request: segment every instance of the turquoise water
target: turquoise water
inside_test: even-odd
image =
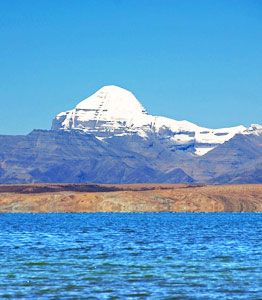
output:
[[[261,251],[262,214],[250,213],[219,213],[215,214],[167,213],[115,214],[109,213],[83,214],[61,214],[0,214],[0,298],[23,299],[246,299],[262,299],[261,285],[262,262]]]

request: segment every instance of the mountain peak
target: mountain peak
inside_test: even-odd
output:
[[[102,87],[95,93],[102,92],[117,93],[129,93],[133,94],[128,90],[119,86],[113,85],[106,85]]]
[[[141,114],[145,113],[145,109],[143,107],[133,94],[129,91],[120,87],[111,85],[112,86],[105,86],[100,89],[92,95],[79,103],[76,107],[77,110],[94,111],[94,119],[99,119],[104,120],[113,119],[121,121],[122,120],[126,121],[137,114]]]
[[[83,130],[87,132],[98,132],[102,133],[115,132],[120,132],[128,128],[138,127],[142,125],[144,119],[147,115],[146,111],[144,108],[134,95],[134,94],[127,90],[117,86],[109,85],[101,88],[96,92],[87,98],[83,100],[72,110],[58,114],[53,122],[52,129],[62,129],[66,130],[75,129]]]

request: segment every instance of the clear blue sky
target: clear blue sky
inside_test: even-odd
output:
[[[25,134],[36,128],[50,129],[52,118],[59,112],[72,108],[81,100],[104,85],[119,85],[134,92],[150,113],[174,118],[179,120],[186,119],[206,127],[219,127],[262,122],[262,1],[258,0],[224,0],[213,1],[163,0],[73,0],[0,0],[0,134]]]

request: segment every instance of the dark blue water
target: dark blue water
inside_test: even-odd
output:
[[[246,299],[262,299],[261,286],[262,261],[261,252],[262,214],[248,213],[243,214],[233,213],[204,214],[176,213],[160,213],[126,214],[99,213],[95,214],[0,214],[0,298],[45,299]]]

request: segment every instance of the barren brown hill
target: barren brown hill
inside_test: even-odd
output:
[[[234,185],[212,186],[195,186],[184,184],[145,184],[123,185],[67,184],[34,184],[30,185],[4,185],[0,186],[0,212],[262,212],[262,185]]]

